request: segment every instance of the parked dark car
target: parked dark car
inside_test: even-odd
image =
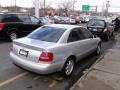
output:
[[[3,37],[8,39],[13,40],[17,38],[25,36],[37,28],[41,26],[42,26],[41,21],[37,18],[34,16],[28,15],[30,14],[18,13],[0,13],[0,37],[4,38]]]
[[[94,34],[98,36],[102,39],[106,40],[107,42],[109,40],[111,36],[114,36],[114,24],[113,26],[112,22],[107,22],[103,19],[92,19],[88,22],[87,27],[93,34]]]

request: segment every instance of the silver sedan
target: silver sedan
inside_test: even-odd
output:
[[[96,55],[100,53],[101,49],[101,39],[91,34],[91,32],[85,28],[81,26],[71,25],[54,24],[50,25],[46,25],[41,27],[37,29],[27,36],[23,38],[18,39],[13,41],[13,45],[10,55],[12,62],[18,66],[19,66],[27,70],[41,74],[47,74],[59,71],[63,71],[61,72],[66,76],[70,76],[72,73],[74,69],[76,63],[84,57],[94,52],[96,53]]]

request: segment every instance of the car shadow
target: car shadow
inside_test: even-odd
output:
[[[5,43],[10,43],[10,40],[5,39],[1,38],[0,39],[0,44]]]

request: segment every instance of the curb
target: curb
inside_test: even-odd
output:
[[[88,74],[93,68],[98,62],[99,64],[99,60],[100,62],[104,57],[107,52],[109,52],[109,49],[103,53],[96,61],[90,68],[85,70],[84,72],[83,70],[83,76],[70,88],[70,90],[74,90],[75,88],[78,84],[79,82],[80,84],[81,80],[85,79]]]

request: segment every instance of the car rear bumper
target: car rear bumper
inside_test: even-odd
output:
[[[61,70],[60,66],[61,68],[61,64],[57,63],[37,63],[29,61],[22,59],[16,55],[12,52],[11,51],[10,55],[12,62],[18,66],[27,70],[40,74],[49,74],[55,72],[56,72]]]

